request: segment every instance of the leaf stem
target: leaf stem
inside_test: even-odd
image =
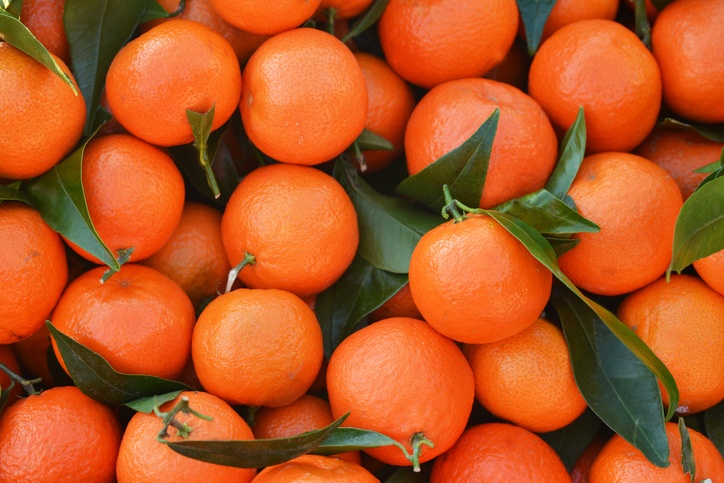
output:
[[[420,472],[420,464],[419,459],[422,447],[422,445],[426,445],[430,447],[434,447],[434,443],[424,436],[423,432],[419,432],[412,435],[410,439],[412,447],[412,453],[408,452],[407,447],[396,441],[393,442],[394,446],[398,447],[403,453],[406,459],[407,459],[412,463],[413,471],[416,472]]]
[[[337,11],[337,9],[333,7],[328,7],[326,12],[327,14],[327,31],[332,35],[334,35],[334,30],[335,22]]]
[[[170,411],[165,413],[160,411],[157,401],[153,408],[154,414],[162,418],[164,425],[155,438],[162,443],[167,443],[166,439],[169,435],[168,430],[169,426],[174,427],[177,431],[178,436],[185,439],[189,436],[193,428],[187,424],[180,422],[174,418],[180,412],[186,414],[190,414],[206,421],[213,421],[212,417],[200,413],[189,407],[189,400],[187,396],[182,396],[177,404]]]
[[[354,154],[354,160],[359,166],[361,173],[367,171],[367,166],[365,157],[361,149],[357,140],[355,140],[352,145],[352,147]]]
[[[0,371],[5,372],[9,376],[13,383],[19,383],[29,395],[34,395],[39,393],[32,385],[37,384],[42,382],[42,378],[39,378],[28,380],[17,374],[10,369],[4,364],[0,362]]]
[[[119,267],[126,263],[130,261],[130,258],[136,247],[131,247],[127,249],[119,249],[118,252],[117,259]],[[109,280],[118,270],[112,268],[108,268],[104,273],[100,281],[101,284],[103,284]]]
[[[225,293],[231,292],[231,288],[239,273],[245,266],[255,263],[255,256],[245,251],[244,257],[240,263],[236,266],[230,270],[227,281],[224,294]]]

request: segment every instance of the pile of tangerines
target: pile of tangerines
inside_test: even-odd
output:
[[[406,0],[158,1],[9,0],[0,3],[0,381],[0,481],[469,482],[507,481],[646,482],[724,481],[724,195],[722,153],[724,146],[724,4],[721,0],[625,1]]]

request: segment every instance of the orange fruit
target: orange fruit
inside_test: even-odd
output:
[[[23,0],[20,14],[22,22],[41,43],[45,46],[47,50],[61,59],[67,64],[70,62],[70,51],[63,21],[63,16],[65,4],[65,0]]]
[[[432,89],[422,98],[413,111],[408,122],[405,135],[405,148],[408,171],[412,176],[466,141],[496,109],[501,110],[480,205],[484,208],[490,208],[506,201],[543,188],[555,165],[558,147],[555,133],[545,114],[536,101],[515,87],[494,80],[475,78],[447,82]]]
[[[224,288],[231,267],[226,256],[221,236],[221,224],[222,214],[214,208],[200,203],[188,201],[185,205],[178,225],[165,244],[150,257],[142,261],[143,265],[154,268],[178,284],[187,294],[196,308],[202,299],[213,297]]]
[[[251,142],[262,152],[279,161],[292,164],[315,165],[334,158],[350,146],[364,128],[368,104],[365,80],[354,56],[346,45],[328,33],[309,28],[301,28],[276,35],[262,44],[252,56],[244,69],[241,100],[239,105],[244,127]]]
[[[430,482],[435,483],[460,482],[467,481],[474,482],[508,482],[512,481],[550,483],[572,481],[559,457],[550,446],[535,434],[514,425],[499,423],[488,423],[469,427],[450,450],[436,459],[433,465]]]
[[[209,463],[183,456],[157,441],[156,437],[163,428],[162,419],[154,414],[138,412],[131,419],[123,435],[116,467],[116,472],[119,483],[144,483],[153,481],[218,482],[226,481],[244,483],[250,482],[256,474],[256,470],[225,466]],[[223,401],[209,393],[188,391],[183,393],[173,400],[165,403],[159,408],[163,412],[168,412],[178,404],[182,397],[186,397],[190,408],[214,419],[208,421],[191,414],[178,413],[175,418],[179,423],[183,423],[193,428],[188,437],[182,438],[174,427],[169,427],[167,440],[173,442],[203,440],[254,440],[251,430],[242,417]]]
[[[647,460],[641,452],[619,435],[614,435],[602,449],[592,465],[589,479],[590,483],[607,483],[613,481],[624,483],[628,482],[687,483],[692,481],[691,475],[684,473],[681,462],[682,444],[677,424],[669,422],[665,425],[670,450],[669,459],[670,465],[665,468],[657,467]],[[714,482],[724,479],[724,461],[715,446],[707,437],[689,427],[688,429],[696,465],[695,481],[699,482],[708,479]]]
[[[597,456],[607,441],[607,439],[599,435],[597,435],[588,445],[580,456],[579,456],[570,472],[572,483],[589,483],[590,469]]]
[[[678,0],[662,10],[656,19],[651,32],[652,51],[660,68],[663,87],[663,98],[666,105],[672,110],[685,118],[700,122],[713,123],[724,122],[724,105],[721,94],[724,89],[724,63],[720,61],[724,56],[724,45],[721,41],[720,27],[724,19],[724,3],[718,0]]]
[[[508,84],[527,92],[528,75],[531,59],[527,51],[526,42],[517,37],[513,44],[502,61],[486,73],[483,77]]]
[[[40,328],[59,299],[67,281],[68,273],[65,249],[59,235],[47,225],[36,210],[19,202],[5,201],[0,204],[0,240],[4,241],[0,254],[0,284],[3,288],[0,292],[0,344],[9,344],[28,337]]]
[[[403,152],[405,131],[408,120],[416,102],[410,86],[393,71],[385,61],[368,53],[356,51],[355,56],[364,76],[368,97],[368,105],[365,129],[379,135],[392,143],[395,148],[391,151],[363,151],[368,172],[375,172],[385,167]]]
[[[192,356],[198,379],[206,390],[232,404],[277,407],[292,403],[307,391],[319,372],[323,356],[322,332],[314,312],[297,296],[282,290],[238,289],[218,297],[208,304],[199,317],[193,333]]]
[[[479,345],[466,345],[463,350],[474,373],[476,398],[484,407],[497,416],[535,433],[554,431],[568,425],[580,416],[587,406],[573,376],[568,348],[561,329],[541,318],[521,332],[498,342]]]
[[[6,42],[0,42],[0,125],[13,127],[0,133],[0,177],[12,179],[23,179],[35,177],[47,171],[67,155],[81,138],[86,118],[86,107],[85,102],[70,71],[63,61],[56,57],[55,60],[76,86],[77,94],[57,75],[25,53]]]
[[[211,0],[212,5],[219,15],[232,25],[240,29],[257,34],[273,35],[287,31],[301,25],[312,16],[320,4],[320,0],[279,0],[272,2],[261,0],[250,0],[242,2],[234,0]]]
[[[8,369],[18,375],[21,375],[20,368],[18,361],[14,352],[12,346],[3,344],[0,347],[0,363],[4,364]],[[16,383],[11,392],[7,400],[5,407],[8,407],[22,396],[24,392],[22,386]],[[4,395],[8,390],[12,382],[11,378],[4,371],[0,370],[0,394]],[[330,418],[331,416],[331,409],[330,411]]]
[[[721,350],[724,339],[724,297],[708,287],[705,283],[693,276],[673,274],[668,282],[663,277],[626,297],[619,307],[617,316],[643,340],[666,366],[674,377],[680,394],[679,406],[675,410],[680,414],[698,413],[715,405],[724,399],[724,378],[712,376],[712,369],[724,367],[724,354]],[[668,394],[662,391],[665,405],[669,402]]]
[[[481,344],[499,341],[520,332],[537,320],[548,301],[552,284],[552,275],[517,239],[490,217],[486,215],[470,215],[461,222],[452,221],[442,224],[423,235],[412,253],[409,271],[409,284],[415,304],[429,324],[438,331],[456,341],[473,344]],[[484,305],[478,302],[485,299]]]
[[[113,59],[106,77],[106,93],[109,105],[114,116],[129,132],[150,143],[161,146],[176,146],[194,141],[191,126],[187,116],[187,110],[204,113],[214,106],[212,131],[225,123],[234,112],[238,103],[241,90],[241,72],[235,52],[227,40],[214,30],[200,23],[188,20],[173,19],[155,27],[126,44]]]
[[[695,132],[691,131],[668,129],[656,127],[646,139],[635,149],[634,153],[646,158],[667,170],[681,189],[684,201],[690,196],[702,180],[706,177],[706,173],[697,173],[693,171],[716,161],[720,158],[724,144],[708,140]]]
[[[173,379],[181,373],[190,353],[191,337],[195,319],[194,311],[189,299],[177,284],[155,270],[140,265],[126,264],[105,283],[99,282],[106,268],[100,267],[90,270],[73,281],[64,292],[52,315],[52,322],[59,331],[104,357],[117,372],[152,375]],[[58,360],[63,362],[54,339],[53,347]]]
[[[560,134],[569,128],[575,120],[580,106],[584,107],[587,133],[587,152],[616,151],[630,151],[644,140],[656,123],[661,101],[661,80],[656,60],[634,33],[622,25],[611,20],[593,19],[579,21],[559,29],[541,45],[532,62],[529,74],[529,94],[538,101]]]
[[[363,467],[357,464],[336,458],[317,455],[304,455],[281,464],[265,468],[254,478],[253,483],[296,483],[305,482],[346,483],[379,483],[380,480],[375,477]]]
[[[408,282],[391,297],[375,310],[369,314],[370,321],[377,321],[388,318],[397,317],[403,317],[419,319],[423,319],[422,315],[414,302]]]
[[[130,259],[135,262],[145,259],[160,249],[170,237],[178,224],[183,210],[185,191],[184,182],[180,172],[171,158],[159,149],[133,136],[119,134],[95,138],[88,143],[84,151],[82,179],[86,201],[90,217],[99,236],[114,254],[121,249],[135,248]],[[73,243],[67,240],[71,248],[83,257],[96,263],[102,263],[98,259]]]
[[[343,20],[355,17],[366,11],[372,4],[374,0],[322,0],[319,6],[319,9],[334,8],[335,12],[336,18]]]
[[[46,325],[42,325],[33,334],[26,338],[14,343],[13,347],[18,360],[26,372],[29,374],[30,378],[34,378],[41,377],[43,388],[49,388],[55,385],[54,379],[50,372],[48,361],[48,351],[51,346],[50,337],[50,333]]]
[[[20,400],[2,412],[0,416],[0,481],[11,481],[16,483],[33,482],[75,482],[80,481],[115,482],[115,464],[121,437],[121,431],[113,411],[108,407],[84,395],[74,386],[52,388]]]
[[[619,0],[557,0],[554,5],[547,19],[543,29],[541,40],[543,41],[549,37],[556,31],[565,26],[578,21],[592,19],[601,19],[614,20],[619,6]]]
[[[577,286],[595,294],[614,295],[628,293],[652,282],[662,275],[670,263],[675,222],[683,202],[680,190],[671,176],[662,168],[640,156],[626,153],[608,152],[585,157],[568,193],[575,203],[581,215],[600,226],[600,232],[573,235],[581,242],[559,258],[560,268]]]
[[[708,256],[693,262],[693,265],[700,277],[713,289],[720,294],[724,296],[724,250],[720,250],[720,251]]]
[[[472,3],[462,0],[443,0],[432,2],[412,2],[404,0],[390,0],[378,23],[379,40],[388,63],[403,78],[419,86],[430,88],[443,82],[461,78],[480,77],[502,60],[515,40],[518,27],[518,9],[514,0],[480,0]]]
[[[222,239],[231,265],[235,266],[241,262],[246,252],[255,256],[255,262],[243,268],[238,275],[241,280],[249,288],[275,288],[289,291],[301,297],[307,297],[321,292],[333,284],[344,272],[352,262],[359,242],[359,236],[356,211],[348,195],[335,179],[323,172],[311,167],[279,164],[258,168],[244,178],[232,194],[222,217]]]
[[[391,318],[374,323],[350,335],[332,353],[327,370],[327,389],[333,417],[337,418],[350,411],[343,425],[380,432],[399,442],[411,453],[411,444],[420,434],[433,443],[434,447],[422,445],[419,463],[431,460],[449,449],[464,430],[471,411],[474,397],[474,385],[472,372],[460,349],[450,340],[422,321],[408,318]],[[398,447],[389,446],[365,450],[371,456],[385,463],[402,466],[411,464]]]

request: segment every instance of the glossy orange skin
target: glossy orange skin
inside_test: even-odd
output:
[[[125,45],[113,59],[106,78],[106,93],[109,105],[114,116],[130,133],[152,144],[163,146],[173,146],[193,142],[192,132],[186,110],[204,113],[215,106],[212,131],[224,124],[235,111],[241,93],[241,73],[236,54],[227,40],[214,30],[200,23],[188,20],[172,19],[139,36]]]
[[[68,273],[67,261],[64,247],[59,235],[47,225],[36,210],[20,202],[4,201],[0,206],[0,238],[2,245],[0,252],[0,284],[3,288],[0,292],[0,344],[9,344],[28,337],[40,328],[59,299],[67,281]]]
[[[135,264],[126,264],[108,280],[101,285],[100,280],[107,267],[100,267],[90,270],[73,281],[64,292],[52,315],[52,322],[59,331],[103,356],[116,371],[132,374],[144,374],[173,379],[181,373],[190,354],[191,336],[195,320],[194,310],[188,297],[177,284],[155,270]],[[62,358],[53,339],[53,348],[58,359]]]
[[[595,294],[616,295],[627,293],[647,285],[662,275],[670,263],[675,222],[683,202],[681,193],[676,183],[666,170],[639,156],[626,153],[610,152],[586,156],[568,193],[574,201],[581,215],[600,226],[600,232],[575,234],[581,242],[559,258],[560,268],[577,286]]]
[[[175,230],[165,244],[150,257],[140,262],[144,265],[155,269],[167,276],[179,285],[187,294],[196,308],[203,298],[213,297],[224,289],[231,267],[226,256],[221,236],[221,226],[222,212],[201,203],[187,201]]]
[[[21,13],[21,21],[41,43],[45,46],[47,50],[61,59],[67,64],[70,63],[70,51],[63,21],[63,16],[65,4],[65,0],[26,0],[22,2]]]
[[[587,406],[573,376],[568,348],[560,328],[541,318],[521,332],[498,342],[478,345],[465,345],[464,351],[475,377],[476,400],[492,413],[532,432],[538,433],[554,431],[568,425],[581,415]]]
[[[697,277],[672,274],[668,283],[663,277],[628,296],[619,307],[617,316],[642,339],[668,368],[676,381],[680,396],[677,413],[682,414],[698,413],[713,406],[724,399],[724,378],[713,376],[712,371],[724,367],[724,354],[721,350],[724,339],[724,296],[711,289]],[[663,402],[668,405],[668,394],[662,390]]]
[[[84,152],[82,179],[89,214],[99,236],[114,254],[121,249],[134,248],[130,261],[141,261],[160,249],[170,237],[178,224],[183,210],[185,193],[184,181],[180,172],[170,157],[159,149],[131,135],[119,134],[95,138],[87,144]],[[102,263],[97,258],[66,239],[71,248],[85,258],[96,263]]]
[[[105,482],[110,483],[115,481],[115,464],[121,438],[120,426],[111,408],[100,403],[83,394],[74,385],[49,389],[21,400],[4,410],[0,418],[0,480],[18,483],[46,481],[59,482]]]
[[[372,4],[374,0],[322,0],[319,6],[319,10],[332,7],[336,9],[336,18],[342,20],[349,19],[357,16],[366,11]]]
[[[235,0],[211,0],[212,5],[219,15],[229,23],[242,30],[258,34],[272,35],[293,29],[299,26],[312,16],[320,4],[320,0],[278,0],[271,2],[260,0],[239,1]]]
[[[721,41],[720,27],[724,21],[724,4],[717,0],[678,0],[660,12],[652,28],[651,36],[652,52],[660,67],[663,86],[663,96],[665,104],[679,115],[691,120],[708,123],[724,122],[724,104],[721,99],[724,88],[724,63],[720,62],[724,55],[724,45]]]
[[[155,415],[137,412],[131,419],[123,435],[116,467],[118,483],[144,483],[152,481],[220,482],[249,483],[254,477],[257,470],[218,465],[189,458],[175,452],[165,445],[157,442],[156,436],[163,427],[162,419]],[[175,418],[179,422],[187,424],[193,428],[187,440],[250,440],[254,438],[251,430],[242,417],[231,407],[219,398],[207,393],[190,391],[183,393],[175,399],[162,405],[160,410],[168,413],[184,397],[189,398],[189,407],[204,415],[213,417],[213,421],[207,421],[190,414],[178,413]],[[175,428],[170,427],[168,441],[183,441]]]
[[[586,448],[576,461],[570,472],[572,483],[589,483],[590,469],[597,456],[607,441],[607,439],[598,434],[588,445]]]
[[[288,405],[303,395],[309,388],[319,372],[323,356],[322,332],[314,312],[298,297],[288,292],[274,289],[238,289],[215,298],[203,311],[194,329],[192,347],[192,356],[198,379],[206,390],[232,404],[276,407]]]
[[[565,26],[581,20],[594,19],[601,19],[614,20],[619,6],[619,0],[557,0],[546,21],[544,26],[541,40],[544,41],[556,31]]]
[[[432,469],[430,483],[442,483],[458,481],[503,482],[524,483],[534,481],[544,483],[563,483],[571,481],[565,467],[554,450],[535,434],[514,425],[498,423],[489,423],[469,427],[454,446],[446,453],[437,458]]]
[[[365,80],[354,56],[346,45],[329,33],[309,28],[301,28],[278,34],[261,45],[252,56],[244,69],[241,101],[239,105],[244,127],[251,142],[264,153],[279,161],[292,164],[315,165],[334,158],[348,148],[365,127],[368,100]]]
[[[388,63],[401,77],[412,83],[428,89],[445,81],[481,76],[501,61],[511,46],[517,33],[519,19],[516,3],[512,0],[480,0],[472,3],[462,0],[440,0],[432,2],[416,2],[405,0],[390,0],[378,23],[380,43]]]
[[[424,234],[413,252],[410,262],[409,281],[414,302],[428,323],[438,331],[456,341],[473,344],[496,342],[520,332],[537,320],[551,295],[552,273],[533,257],[521,243],[488,215],[469,215],[461,222],[449,221]]]
[[[669,457],[670,465],[665,468],[659,468],[650,463],[641,452],[628,442],[618,435],[614,435],[603,448],[598,455],[591,468],[589,479],[590,483],[601,483],[614,481],[622,483],[652,481],[664,483],[688,483],[692,481],[691,475],[683,473],[681,459],[681,437],[676,423],[668,422],[666,426],[666,434],[668,439],[670,452]],[[724,461],[712,442],[702,434],[688,427],[696,465],[696,472],[694,480],[698,482],[709,478],[713,481],[718,481],[724,478]]]
[[[561,136],[575,121],[580,106],[584,106],[587,134],[586,152],[620,151],[628,152],[641,143],[655,125],[661,103],[661,79],[656,60],[634,33],[622,25],[610,20],[595,19],[576,22],[558,30],[542,44],[532,62],[529,74],[529,94],[538,101]]]
[[[706,173],[697,173],[693,171],[718,160],[724,148],[724,143],[711,141],[692,131],[657,128],[635,149],[634,153],[647,158],[667,170],[677,183],[685,200],[691,195],[698,185],[707,175]]]
[[[47,171],[69,154],[81,137],[86,118],[86,107],[84,99],[79,90],[77,94],[57,75],[25,53],[6,42],[0,42],[0,125],[13,127],[4,130],[0,137],[0,177],[11,179],[25,179],[37,176]],[[78,89],[72,74],[63,61],[56,57],[56,61]]]
[[[246,251],[255,256],[255,263],[244,267],[239,274],[241,281],[250,288],[275,288],[289,291],[303,298],[319,293],[333,284],[344,272],[353,260],[359,241],[357,214],[348,195],[335,179],[323,172],[311,167],[279,164],[258,168],[244,178],[234,191],[225,209],[222,219],[222,238],[230,264],[234,267],[241,262]]]
[[[337,418],[350,411],[349,415],[342,425],[377,431],[394,439],[411,451],[410,441],[415,434],[420,432],[436,446],[422,446],[420,462],[428,461],[443,453],[453,445],[464,429],[471,411],[474,397],[474,385],[472,372],[460,349],[449,339],[440,334],[423,321],[407,318],[390,318],[372,324],[350,335],[332,353],[327,370],[327,389],[333,417]],[[387,464],[410,466],[410,462],[397,447],[391,446],[364,450],[371,456]]]
[[[409,287],[409,283],[406,284],[378,308],[369,314],[370,321],[376,321],[393,317],[405,317],[419,319],[423,319],[422,315],[415,304]]]
[[[253,481],[253,483],[380,483],[378,479],[361,466],[338,458],[310,454],[301,456],[282,464],[269,467],[261,471]]]
[[[699,275],[709,286],[720,294],[724,296],[724,250],[720,250],[720,251],[708,256],[693,262],[693,265]]]
[[[435,87],[422,98],[413,111],[408,122],[405,135],[405,148],[408,171],[412,175],[417,173],[444,155],[463,144],[485,122],[497,107],[501,110],[493,145],[485,184],[480,202],[481,207],[490,208],[510,199],[532,192],[543,187],[555,165],[557,157],[557,142],[554,130],[538,103],[519,89],[504,83],[486,79],[475,78],[451,81]]]

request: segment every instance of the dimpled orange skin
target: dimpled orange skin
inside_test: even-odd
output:
[[[480,0],[473,2],[462,0],[442,0],[423,2],[404,0],[391,0],[379,20],[378,29],[381,46],[389,65],[403,78],[415,84],[428,89],[445,81],[473,77],[480,77],[502,60],[514,41],[518,27],[518,10],[514,0]]]
[[[552,273],[533,257],[522,244],[489,216],[472,214],[461,222],[447,222],[424,234],[410,257],[409,282],[414,302],[428,323],[438,331],[456,341],[472,344],[496,342],[520,332],[538,319],[550,296],[552,281]]]
[[[308,454],[301,456],[279,465],[268,467],[260,472],[252,483],[379,483],[379,480],[363,467],[347,461],[332,457]]]
[[[717,123],[724,122],[724,61],[724,44],[721,40],[721,26],[724,21],[724,3],[718,0],[678,0],[662,10],[652,28],[651,36],[652,52],[660,66],[663,85],[663,97],[666,105],[679,115],[691,120],[708,123]]]
[[[108,267],[100,267],[90,270],[73,281],[64,292],[50,319],[59,331],[103,356],[115,370],[123,373],[152,375],[172,379],[180,374],[190,354],[191,338],[195,317],[193,307],[188,297],[177,284],[153,269],[133,264],[126,264],[102,285],[99,281]],[[62,360],[54,339],[53,348],[58,359]]]
[[[113,59],[106,78],[106,93],[111,111],[124,128],[136,136],[152,144],[160,146],[175,146],[193,141],[193,136],[186,110],[205,113],[214,105],[213,130],[224,124],[235,111],[241,93],[241,72],[235,52],[227,40],[218,33],[205,25],[190,20],[174,19],[163,23],[127,43]]]
[[[663,468],[659,468],[650,463],[642,453],[619,435],[614,435],[598,454],[591,468],[588,482],[593,483],[608,483],[612,482],[623,483],[646,482],[669,483],[690,483],[692,479],[691,475],[684,473],[681,460],[682,449],[681,438],[677,424],[669,422],[665,427],[670,450],[669,457],[670,466]],[[688,428],[696,466],[696,472],[693,480],[699,482],[709,479],[713,482],[721,481],[724,477],[724,461],[713,443],[702,434],[693,429]]]
[[[264,0],[247,0],[243,1],[233,0],[212,0],[212,5],[219,15],[232,25],[242,30],[258,34],[272,35],[293,29],[302,24],[313,15],[320,4],[320,0],[276,0],[272,2]]]
[[[120,427],[112,409],[84,395],[74,385],[49,389],[21,400],[3,411],[0,421],[0,481],[17,483],[54,482],[115,482],[115,464],[121,438]]]
[[[199,317],[193,333],[192,356],[198,378],[205,389],[232,404],[277,407],[289,404],[303,395],[309,388],[319,372],[323,357],[322,332],[314,312],[297,296],[282,290],[238,289],[215,298],[205,309]]]
[[[651,349],[670,371],[676,382],[680,395],[677,414],[694,414],[710,408],[724,399],[724,377],[712,377],[712,372],[724,366],[724,352],[720,349],[724,344],[724,297],[711,289],[697,277],[672,274],[668,283],[663,277],[649,285],[629,295],[619,306],[618,313],[620,320],[630,327]],[[669,402],[668,394],[662,390],[664,404]]]
[[[257,470],[212,464],[183,456],[156,440],[156,436],[163,427],[162,419],[152,413],[137,412],[131,419],[124,433],[120,448],[117,464],[118,483],[145,483],[153,481],[216,482],[249,483],[254,477]],[[175,418],[179,422],[189,424],[193,429],[186,441],[221,440],[254,440],[252,431],[241,416],[222,400],[208,393],[189,391],[162,405],[160,411],[168,412],[179,403],[182,396],[188,398],[190,408],[204,415],[212,417],[213,421],[207,421],[192,414],[178,413]],[[176,428],[170,427],[168,441],[176,442],[184,440],[177,434]]]
[[[474,398],[474,384],[472,371],[460,350],[454,342],[440,334],[423,321],[406,318],[390,318],[372,324],[350,335],[332,353],[327,370],[327,389],[333,417],[338,418],[349,411],[349,415],[342,425],[377,431],[394,439],[411,451],[410,439],[419,432],[436,445],[432,448],[423,444],[419,462],[428,461],[441,454],[453,445],[466,426]],[[364,450],[372,457],[388,464],[407,466],[412,464],[397,447],[390,446]]]
[[[574,238],[580,238],[580,243],[559,258],[560,268],[578,287],[599,295],[617,295],[630,292],[652,282],[662,275],[670,263],[675,222],[683,202],[680,190],[673,179],[664,169],[640,156],[626,153],[610,152],[587,156],[583,161],[568,193],[574,201],[581,215],[600,226],[600,232],[575,234]]]
[[[65,4],[65,0],[23,0],[20,17],[22,22],[45,47],[48,51],[62,59],[67,65],[70,61],[70,51],[63,21],[63,17]]]
[[[47,171],[68,154],[80,139],[86,119],[85,102],[69,69],[58,57],[54,59],[76,87],[77,96],[69,85],[53,72],[20,50],[5,42],[0,42],[0,125],[13,127],[0,133],[0,177],[11,179],[25,179],[37,176]]]
[[[264,153],[279,161],[292,164],[313,165],[332,159],[350,146],[364,128],[368,101],[365,81],[360,68],[350,49],[338,39],[325,32],[308,28],[301,28],[275,35],[259,47],[249,60],[244,70],[241,101],[239,105],[244,127],[252,143]]]
[[[231,265],[235,266],[241,262],[246,251],[255,256],[255,262],[243,268],[238,275],[241,280],[249,288],[275,288],[289,291],[303,298],[322,292],[336,281],[352,262],[359,242],[357,215],[349,196],[335,179],[319,170],[310,167],[280,164],[258,168],[244,178],[232,194],[222,217],[222,239]]]
[[[427,93],[416,106],[408,122],[405,135],[405,148],[408,170],[411,175],[417,173],[466,141],[493,112],[496,107],[501,110],[490,158],[486,180],[480,204],[484,208],[490,208],[510,199],[532,192],[544,186],[556,163],[558,145],[554,131],[544,112],[536,101],[515,87],[497,81],[476,78],[452,81],[438,86]]]
[[[709,286],[720,294],[724,296],[724,250],[721,250],[713,254],[693,262],[693,265],[699,275]]]
[[[555,3],[548,17],[544,26],[541,40],[543,41],[555,32],[564,26],[580,20],[595,19],[603,19],[614,20],[619,6],[619,0],[558,0]]]
[[[432,469],[430,483],[468,482],[515,483],[539,482],[544,483],[569,483],[571,479],[564,465],[553,449],[538,436],[522,428],[510,424],[496,423],[489,423],[468,427],[456,444],[446,453],[437,458]]]
[[[635,34],[622,25],[610,20],[594,19],[576,22],[558,30],[542,44],[532,62],[529,74],[529,94],[538,101],[559,133],[563,134],[575,121],[580,106],[584,106],[587,134],[586,152],[618,151],[628,152],[641,143],[655,125],[661,103],[661,80],[658,66],[653,56]]]
[[[36,210],[20,202],[5,201],[0,204],[0,238],[2,245],[0,252],[0,284],[3,288],[0,292],[0,344],[9,344],[28,337],[41,327],[60,297],[68,279],[68,268],[65,249],[59,235],[46,224]]]

